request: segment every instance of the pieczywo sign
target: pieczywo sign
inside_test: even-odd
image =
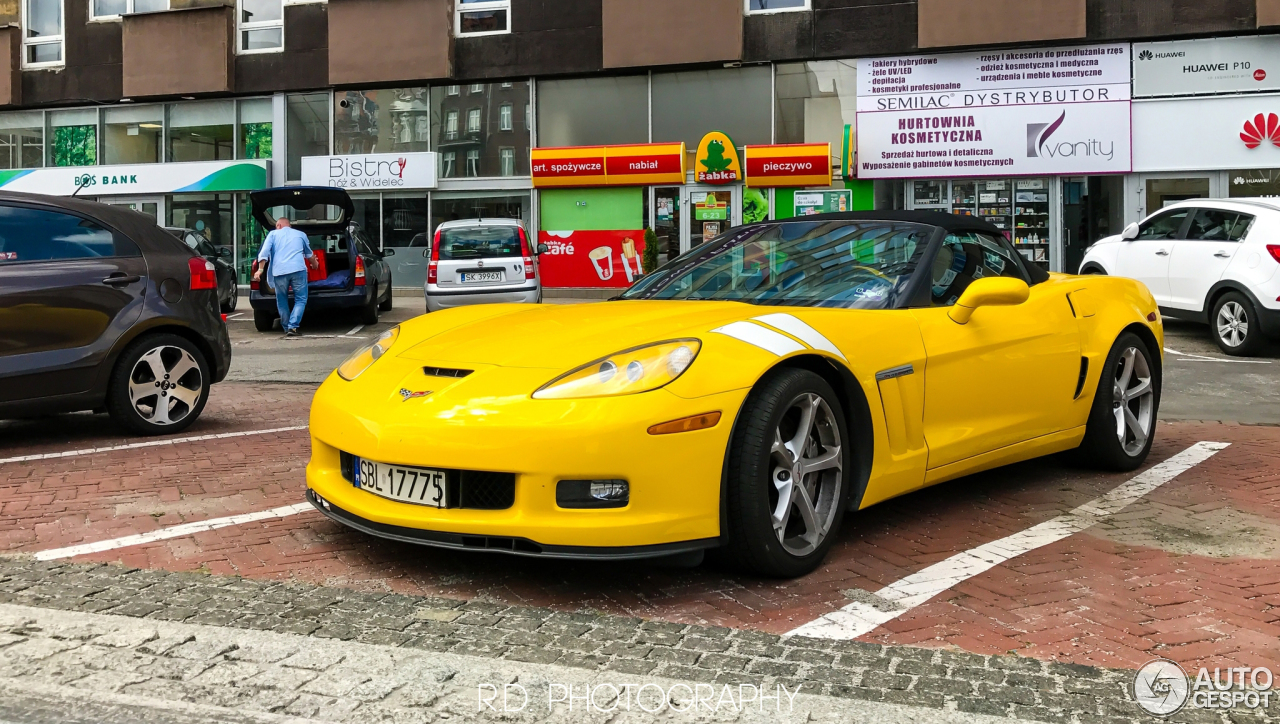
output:
[[[685,146],[682,142],[617,146],[557,147],[533,149],[531,154],[533,186],[538,187],[627,186],[657,184],[682,184],[685,180]]]
[[[745,150],[746,168],[746,186],[759,188],[778,187],[827,186],[831,184],[831,160],[829,143],[747,146]]]

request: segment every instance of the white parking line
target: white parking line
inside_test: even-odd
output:
[[[790,631],[787,635],[843,640],[857,638],[927,602],[939,594],[1010,559],[1066,538],[1120,512],[1137,500],[1227,447],[1229,443],[1199,442],[1142,473],[1102,496],[1086,503],[1067,513],[1017,533],[958,554],[906,577],[840,609]]]
[[[228,315],[227,318],[228,320],[232,320],[237,318],[243,315],[243,312],[238,312]]]
[[[38,454],[5,458],[0,458],[0,464],[60,458],[79,456],[112,451],[172,445],[183,443],[232,438],[292,431],[307,430],[307,425],[276,428],[186,437],[157,440],[106,447],[84,449],[52,453]]]
[[[133,535],[91,543],[36,552],[34,556],[37,560],[46,561],[72,557],[144,544],[208,531],[226,527],[291,516],[314,508],[310,503],[300,503],[257,512],[237,515],[178,525],[147,533]]]
[[[1224,358],[1180,352],[1166,347],[1164,349],[1165,353],[1176,355],[1184,361],[1191,362],[1219,362],[1249,364],[1272,364],[1272,361],[1262,360],[1249,360]]]
[[[355,327],[345,334],[346,336],[350,336],[354,335],[363,329],[365,325],[362,324]]]

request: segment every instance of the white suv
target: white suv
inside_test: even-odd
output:
[[[1126,276],[1146,283],[1165,316],[1208,323],[1215,341],[1226,354],[1246,356],[1258,353],[1266,337],[1280,341],[1280,199],[1252,199],[1195,199],[1173,203],[1137,224],[1130,224],[1121,235],[1105,238],[1087,249],[1079,273]]]

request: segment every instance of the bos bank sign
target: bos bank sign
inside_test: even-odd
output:
[[[349,190],[387,190],[436,188],[438,175],[437,166],[439,154],[432,152],[418,152],[397,154],[365,154],[303,157],[302,162],[302,185],[339,187]]]

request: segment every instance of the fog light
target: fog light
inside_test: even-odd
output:
[[[596,509],[625,507],[629,502],[629,485],[627,481],[615,479],[605,479],[603,480],[562,480],[558,482],[556,490],[556,502],[559,507],[575,509]]]

